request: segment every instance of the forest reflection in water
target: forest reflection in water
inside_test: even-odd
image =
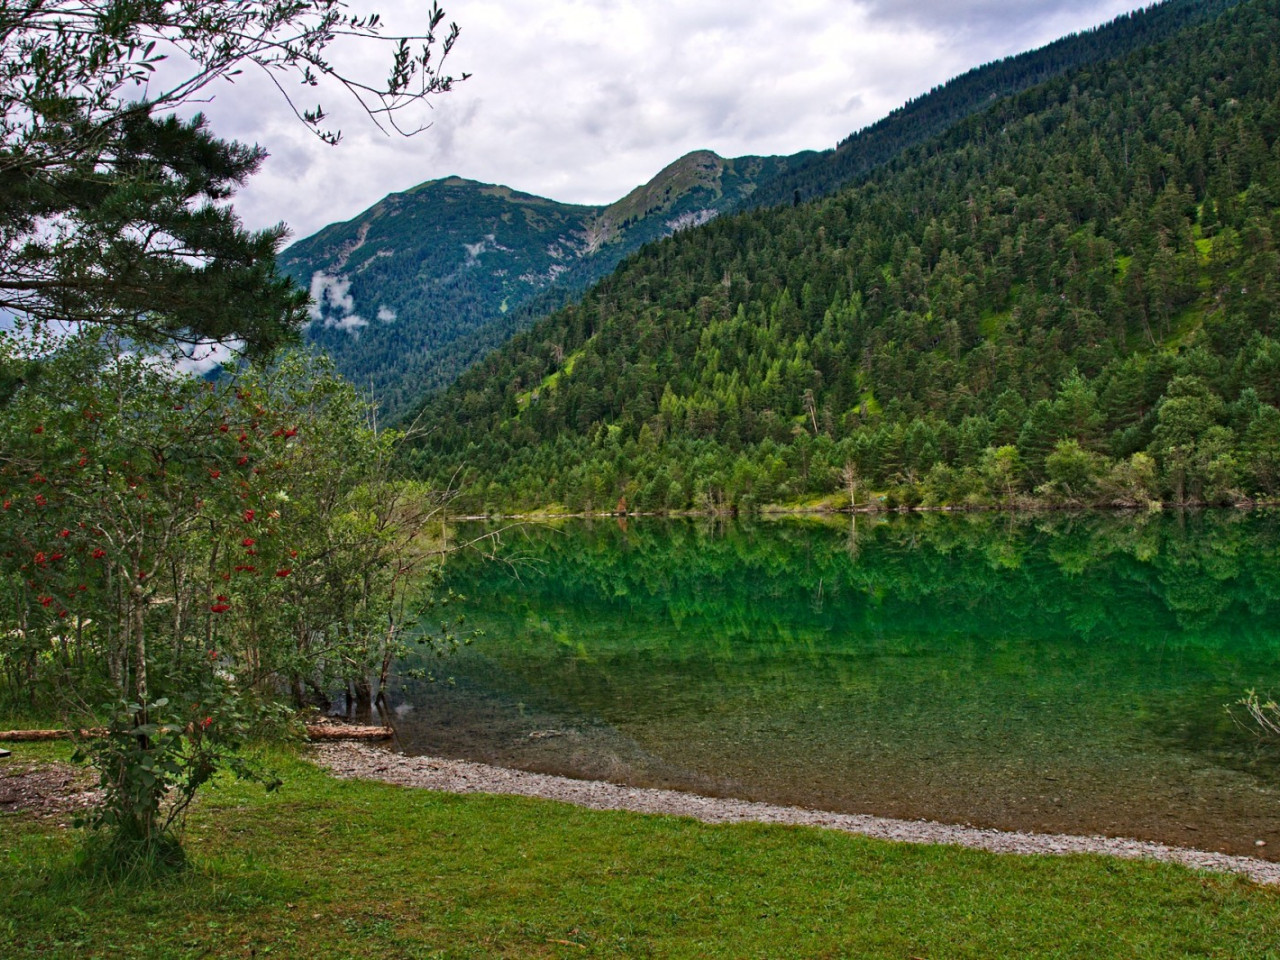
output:
[[[410,661],[391,691],[402,749],[550,772],[828,809],[1016,829],[1129,836],[1280,859],[1280,752],[1234,722],[1226,707],[1250,689],[1280,693],[1280,513],[1261,511],[1133,515],[1008,515],[791,518],[771,521],[603,520],[528,526],[503,534],[499,563],[463,553],[447,575],[483,638],[432,669],[447,681],[409,681]]]

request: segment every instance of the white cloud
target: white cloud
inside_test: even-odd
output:
[[[349,280],[327,274],[322,271],[317,271],[313,274],[309,292],[311,300],[308,310],[312,320],[321,320],[331,311],[348,314],[355,310],[354,301],[349,292],[351,284]]]
[[[234,86],[223,87],[205,108],[219,134],[263,144],[272,156],[235,202],[251,227],[287,221],[300,237],[336,220],[349,219],[388,193],[452,173],[574,203],[613,202],[685,152],[707,147],[725,156],[786,153],[826,148],[932,87],[978,64],[1030,48],[1144,5],[1136,0],[891,0],[798,0],[782,5],[746,4],[732,0],[447,0],[447,13],[463,30],[449,66],[475,75],[433,105],[430,130],[410,139],[384,136],[335,93],[322,101],[345,135],[337,148],[325,147],[298,123],[263,79],[247,75]],[[376,3],[390,31],[412,28],[426,7],[415,0]],[[362,50],[336,51],[350,62],[371,73],[373,64]]]
[[[174,364],[181,372],[194,376],[202,376],[239,356],[245,345],[240,339],[229,341],[205,341],[198,345],[179,346],[173,359]]]
[[[368,321],[357,314],[350,314],[341,316],[325,318],[325,327],[340,329],[357,337],[360,328],[368,326]]]
[[[317,270],[313,275],[309,291],[311,299],[308,309],[312,322],[323,322],[324,326],[340,329],[355,335],[360,328],[368,325],[368,321],[355,313],[355,302],[350,293],[351,281]],[[379,319],[383,319],[379,310]]]

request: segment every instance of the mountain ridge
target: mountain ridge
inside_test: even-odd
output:
[[[609,205],[572,205],[456,176],[439,178],[390,196],[349,221],[329,226],[282,252],[281,266],[316,297],[317,305],[307,339],[333,355],[340,371],[372,390],[392,419],[412,408],[423,394],[448,386],[470,364],[545,313],[593,284],[646,244],[738,210],[783,205],[822,196],[1034,81],[1117,52],[1126,52],[1233,6],[1238,0],[1168,0],[1034,50],[973,69],[898,108],[888,116],[842,140],[835,149],[769,157],[722,158],[708,150],[693,151],[667,165],[649,181]],[[391,201],[401,209],[420,204],[440,213],[422,219],[417,236],[378,235],[391,219],[382,206]],[[505,204],[539,209],[544,216],[511,234],[499,208]],[[455,193],[452,203],[430,206],[433,195]],[[373,238],[378,263],[359,254]]]
[[[314,302],[309,340],[332,353],[346,375],[366,375],[393,415],[425,385],[443,385],[451,380],[431,375],[441,351],[556,286],[578,291],[612,270],[621,259],[644,244],[711,219],[749,195],[760,176],[774,175],[788,158],[756,157],[724,159],[710,151],[695,151],[670,163],[653,178],[613,203],[602,205],[568,204],[513,189],[453,175],[434,179],[384,198],[350,220],[328,226],[281,253],[280,266],[311,292]]]

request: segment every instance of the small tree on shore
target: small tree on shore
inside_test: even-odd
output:
[[[17,334],[0,334],[0,476],[5,522],[0,533],[0,669],[32,697],[44,685],[85,706],[111,699],[109,736],[89,748],[108,798],[94,819],[129,851],[171,842],[171,828],[201,784],[230,760],[249,708],[266,702],[286,678],[323,684],[334,677],[333,663],[370,670],[368,617],[388,617],[405,582],[403,514],[386,507],[392,477],[379,471],[396,440],[367,423],[368,408],[328,370],[294,357],[208,383],[176,374],[158,350],[217,341],[260,361],[297,336],[308,300],[274,265],[286,228],[247,231],[226,202],[263,161],[263,149],[215,138],[203,117],[180,115],[244,69],[262,69],[300,120],[328,144],[339,142],[323,108],[300,104],[296,93],[339,89],[382,128],[409,134],[423,128],[408,114],[456,81],[441,69],[459,34],[434,4],[417,36],[386,37],[379,16],[352,14],[341,0],[16,0],[0,0],[0,316],[16,321]],[[385,79],[370,82],[345,71],[330,55],[337,40],[389,45]],[[358,571],[364,590],[314,605],[290,586],[314,567],[328,571],[316,584],[333,590],[336,570]],[[339,457],[342,488],[314,481],[315,468],[326,451]]]
[[[1,612],[8,629],[0,646],[0,663],[13,686],[91,713],[108,701],[109,736],[83,751],[99,769],[107,800],[93,824],[109,828],[126,847],[171,843],[169,831],[198,788],[221,767],[245,770],[231,758],[254,718],[289,696],[300,706],[310,692],[349,682],[367,690],[386,670],[413,615],[408,593],[434,549],[420,539],[440,502],[415,489],[410,497],[391,469],[398,433],[376,429],[370,406],[322,360],[303,354],[281,357],[272,367],[231,373],[214,384],[176,373],[151,357],[121,354],[99,339],[73,338],[45,356],[39,376],[9,397],[0,429],[0,493],[6,523],[0,537]],[[0,366],[14,363],[15,338],[0,338]]]

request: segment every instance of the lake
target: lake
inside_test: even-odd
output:
[[[452,561],[446,579],[482,637],[447,660],[411,656],[389,692],[401,749],[554,773],[826,809],[1013,829],[1126,836],[1280,859],[1280,751],[1234,720],[1227,707],[1249,690],[1280,692],[1280,512],[1220,512],[1112,516],[979,514],[736,521],[646,519],[575,521],[505,530],[490,559],[465,550]],[[486,529],[463,525],[456,535],[468,540]],[[414,670],[431,669],[434,683],[408,678]]]

